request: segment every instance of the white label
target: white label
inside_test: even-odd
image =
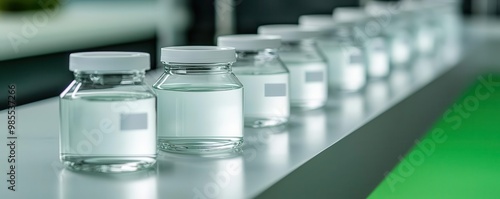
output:
[[[383,38],[375,37],[377,38],[371,38],[369,41],[370,49],[373,51],[380,51],[384,52],[386,51],[386,47],[385,42]]]
[[[73,100],[65,99],[61,99],[61,115],[62,119],[61,146],[63,153],[70,153],[74,155],[133,155],[156,154],[156,121],[155,98],[150,98],[131,101],[96,101],[80,99]]]
[[[351,53],[349,56],[349,63],[352,64],[361,64],[363,63],[363,59],[361,53]]]
[[[289,75],[285,73],[286,74],[260,75],[237,75],[238,78],[244,86],[244,113],[245,117],[253,117],[257,118],[262,117],[289,117],[289,106],[288,87]]]
[[[287,66],[290,72],[290,102],[304,102],[310,100],[326,100],[327,96],[327,90],[328,88],[326,79],[326,63],[320,62],[316,62],[312,63],[286,63]],[[307,79],[308,74],[315,74],[313,79],[318,80],[317,75],[321,73],[322,77],[321,81],[316,81],[308,82]]]
[[[243,93],[242,89],[234,89],[236,90],[216,91],[187,92],[164,90],[156,90],[158,97],[158,135],[163,138],[168,137],[202,137],[206,138],[215,137],[243,137]]]
[[[122,113],[120,116],[120,130],[123,131],[142,130],[147,129],[147,113]]]
[[[265,91],[264,94],[265,97],[286,97],[287,95],[287,83],[272,83],[274,84],[267,83],[269,84],[264,84]]]
[[[307,74],[306,75],[305,80],[307,83],[318,82],[323,82],[324,80],[324,75],[323,71],[309,71],[305,73]]]

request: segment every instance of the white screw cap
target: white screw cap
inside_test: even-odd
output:
[[[321,34],[320,30],[301,28],[301,27],[297,25],[287,24],[278,24],[276,25],[264,25],[259,27],[258,29],[258,33],[262,35],[277,35],[281,36],[282,41],[299,41],[305,39],[309,39],[317,37]]]
[[[368,18],[368,16],[364,9],[359,7],[339,7],[334,9],[333,14],[333,18],[336,22],[347,23],[354,22],[358,22],[367,18]]]
[[[148,53],[136,52],[83,52],[79,53],[74,53],[70,54],[70,58],[69,71],[116,71],[139,70],[146,70],[150,69],[150,57]]]
[[[265,35],[250,34],[246,35],[232,35],[222,36],[218,37],[218,46],[234,47],[237,50],[260,50],[274,48],[278,48],[281,44],[281,37],[274,35]]]
[[[376,16],[379,16],[385,14],[385,15],[390,14],[395,14],[398,12],[400,12],[400,7],[401,3],[395,2],[375,1],[368,1],[365,6],[365,10],[368,14]]]
[[[327,30],[334,29],[335,27],[334,21],[332,15],[303,15],[299,17],[299,25],[304,28],[314,28],[322,30]]]
[[[180,63],[215,63],[236,62],[236,56],[235,49],[231,47],[204,46],[203,46],[176,46],[172,47],[165,47],[161,49],[161,62]]]

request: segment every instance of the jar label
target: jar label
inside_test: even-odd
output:
[[[147,123],[148,118],[147,117],[147,113],[136,113],[128,114],[122,113],[120,116],[120,130],[122,131],[139,130],[143,130],[147,129]]]
[[[305,80],[308,83],[319,82],[323,82],[324,78],[323,78],[324,76],[323,71],[307,71],[305,75],[306,75]]]
[[[360,53],[352,53],[349,58],[349,63],[352,64],[362,64],[363,60],[363,59]]]
[[[386,47],[383,39],[381,38],[373,38],[371,42],[372,50],[375,51],[380,51],[384,52],[386,51]]]
[[[265,93],[264,96],[267,97],[275,97],[286,96],[287,94],[287,87],[285,83],[270,83],[264,85],[265,89]]]

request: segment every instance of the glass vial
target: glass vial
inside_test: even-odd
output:
[[[352,37],[352,42],[359,46],[363,49],[367,72],[367,76],[371,78],[384,78],[388,76],[390,72],[390,64],[387,37],[382,33],[382,28],[375,19],[370,17],[365,11],[364,9],[357,7],[339,7],[334,10],[333,15],[334,19],[339,25],[339,30],[340,35],[345,34]]]
[[[416,51],[420,57],[426,57],[434,55],[436,49],[440,44],[439,36],[440,34],[439,28],[435,26],[432,21],[432,12],[425,3],[419,3],[411,1],[403,1],[402,6],[402,11],[401,15],[405,15],[409,22],[406,23],[412,24],[412,31],[414,44]]]
[[[232,65],[233,72],[244,86],[244,120],[245,126],[254,127],[264,127],[280,125],[287,122],[290,114],[289,89],[289,74],[287,69],[277,54],[277,49],[281,44],[281,40],[279,36],[263,35],[232,35],[228,36],[222,36],[218,38],[218,46],[235,47],[237,55],[237,61]]]
[[[410,15],[401,13],[401,9],[399,7],[400,3],[394,2],[370,1],[366,4],[365,10],[368,14],[376,19],[380,24],[382,28],[383,34],[387,36],[388,40],[388,46],[391,68],[396,69],[405,68],[411,65],[413,59],[414,51],[412,28],[411,19]]]
[[[355,33],[356,24],[361,20],[358,16],[351,16],[349,12],[343,12],[342,8],[337,8],[333,14],[333,19],[336,24],[334,32],[334,38],[338,45],[339,50],[341,53],[338,59],[340,61],[339,65],[341,66],[339,73],[341,75],[341,79],[339,89],[342,91],[353,92],[358,91],[365,87],[368,75],[367,68],[368,70],[367,61],[367,55],[364,46],[364,40],[360,39],[358,34]]]
[[[172,152],[197,154],[221,152],[228,152],[240,146],[243,141],[243,87],[231,70],[231,66],[236,60],[234,48],[209,46],[181,46],[177,47],[167,47],[161,49],[161,60],[165,66],[165,71],[156,82],[153,87],[157,94],[158,98],[157,108],[158,112],[158,143],[161,150]]]
[[[366,73],[366,65],[364,55],[364,49],[359,44],[355,43],[350,34],[350,31],[343,26],[338,26],[338,24],[334,22],[332,15],[302,15],[299,19],[300,26],[307,29],[316,29],[322,33],[316,38],[319,47],[325,55],[329,64],[328,76],[330,88],[336,91],[344,91],[351,92],[360,90],[366,83],[367,74]]]
[[[460,4],[458,0],[441,1],[437,2],[428,0],[423,2],[430,4],[429,9],[431,10],[434,17],[432,19],[433,23],[437,30],[441,31],[440,37],[442,45],[438,46],[439,53],[442,59],[444,65],[451,66],[457,64],[460,59],[462,53],[461,38],[462,28],[460,12]]]
[[[156,100],[154,92],[144,81],[145,71],[150,68],[150,59],[148,53],[126,52],[85,52],[70,54],[70,71],[74,71],[75,79],[60,95],[60,159],[65,166],[74,170],[105,172],[118,172],[133,171],[150,167],[156,163],[156,113],[155,108]]]
[[[280,57],[283,61],[288,69],[290,74],[290,103],[292,108],[306,110],[315,109],[324,106],[327,100],[328,85],[327,72],[327,64],[323,55],[317,47],[314,38],[320,33],[315,30],[309,30],[301,28],[297,25],[265,25],[258,28],[258,32],[262,35],[276,35],[281,36],[282,42],[281,46],[278,51]]]

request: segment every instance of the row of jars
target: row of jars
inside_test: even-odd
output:
[[[379,3],[367,6],[367,10],[385,10],[392,15],[377,14],[370,17],[365,10],[358,8],[337,8],[332,16],[309,15],[299,17],[300,25],[265,25],[258,28],[259,35],[232,35],[218,37],[218,46],[188,46],[166,47],[161,49],[161,60],[165,67],[165,71],[151,88],[144,82],[145,71],[150,68],[148,53],[124,52],[94,52],[74,53],[70,55],[70,70],[74,72],[76,78],[60,96],[61,131],[60,136],[60,158],[64,165],[75,170],[106,172],[133,171],[154,166],[158,149],[169,152],[193,154],[211,154],[231,151],[242,146],[244,126],[256,128],[282,125],[288,122],[291,110],[309,110],[323,107],[326,103],[329,91],[357,91],[363,88],[369,78],[383,78],[389,75],[391,68],[409,66],[414,56],[436,54],[439,46],[451,41],[439,36],[436,22],[432,22],[416,17],[426,13],[441,14],[442,7],[431,9],[388,10],[389,4]],[[379,32],[363,32],[367,24],[380,21],[381,16],[389,16],[393,20]]]
[[[418,59],[427,58],[437,59],[444,65],[454,65],[459,61],[461,54],[461,21],[457,5],[454,1],[442,2],[421,1],[417,4],[413,1],[387,2],[369,1],[365,8],[353,7],[340,7],[335,9],[332,15],[304,15],[299,18],[300,27],[321,31],[321,35],[316,38],[318,46],[324,53],[330,67],[329,75],[332,86],[345,91],[356,91],[362,89],[368,80],[388,77],[391,71],[411,67]]]

